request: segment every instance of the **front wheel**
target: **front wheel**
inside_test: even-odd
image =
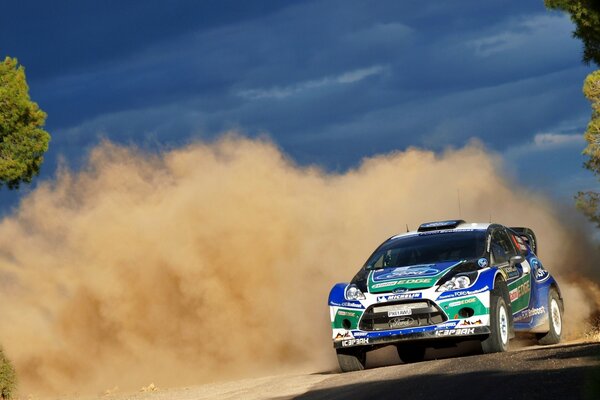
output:
[[[548,302],[549,332],[537,335],[538,343],[542,345],[550,345],[559,343],[561,339],[562,327],[563,305],[556,290],[552,288],[549,293]]]
[[[509,332],[510,326],[509,311],[504,297],[494,290],[490,295],[490,328],[491,332],[488,338],[482,341],[482,349],[484,353],[494,353],[507,351],[509,346]]]
[[[359,348],[353,349],[336,349],[337,355],[338,363],[342,372],[348,372],[364,370],[366,362],[366,351]]]

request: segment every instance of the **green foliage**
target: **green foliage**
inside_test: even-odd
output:
[[[600,203],[600,193],[589,192],[579,192],[576,196],[576,205],[578,209],[582,211],[585,216],[589,218],[591,222],[595,223],[600,228],[600,211],[599,207]]]
[[[584,136],[588,144],[583,153],[588,157],[585,166],[596,174],[600,174],[600,69],[588,75],[584,82],[583,91],[584,94],[592,104],[592,116],[587,128]]]
[[[593,62],[600,67],[600,1],[596,0],[544,0],[546,7],[567,12],[576,27],[573,36],[582,40],[584,46],[583,61],[587,64]],[[584,136],[587,142],[587,146],[582,153],[587,157],[584,166],[598,176],[600,176],[600,69],[588,75],[584,82],[583,93],[591,103],[592,109],[592,115]],[[577,208],[600,228],[600,193],[587,191],[578,193],[575,197]]]
[[[573,36],[581,40],[584,46],[583,57],[583,61],[587,64],[593,62],[600,67],[600,2],[597,0],[545,0],[545,4],[547,8],[565,11],[570,14],[571,19],[576,26]]]
[[[583,87],[583,92],[586,97],[591,102],[592,110],[592,116],[585,133],[584,136],[588,144],[583,153],[587,158],[584,166],[597,175],[600,175],[600,69],[586,76]],[[600,228],[600,193],[588,191],[578,193],[575,198],[577,208],[593,222]]]
[[[1,348],[0,349],[0,399],[10,399],[14,393],[16,386],[16,374],[14,368],[10,362],[5,356]]]
[[[0,63],[0,186],[6,184],[10,189],[17,188],[21,182],[29,183],[33,177],[39,173],[39,169],[43,161],[43,154],[47,151],[50,135],[43,128],[47,115],[40,109],[36,103],[31,101],[29,95],[29,89],[26,81],[24,68],[14,58],[6,57],[4,61]]]

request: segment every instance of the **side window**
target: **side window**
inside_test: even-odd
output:
[[[495,265],[501,264],[508,263],[512,256],[516,255],[516,253],[508,235],[507,234],[504,229],[497,229],[492,233],[491,246],[490,250],[492,254],[492,263]]]

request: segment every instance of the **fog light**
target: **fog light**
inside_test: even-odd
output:
[[[458,315],[462,318],[468,318],[473,316],[474,315],[474,311],[473,309],[468,307],[464,307],[459,310]]]

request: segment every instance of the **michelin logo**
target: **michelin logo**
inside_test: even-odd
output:
[[[377,302],[382,302],[398,300],[411,299],[415,299],[420,298],[422,297],[422,293],[405,293],[403,294],[397,294],[386,296],[378,296],[377,298]]]

